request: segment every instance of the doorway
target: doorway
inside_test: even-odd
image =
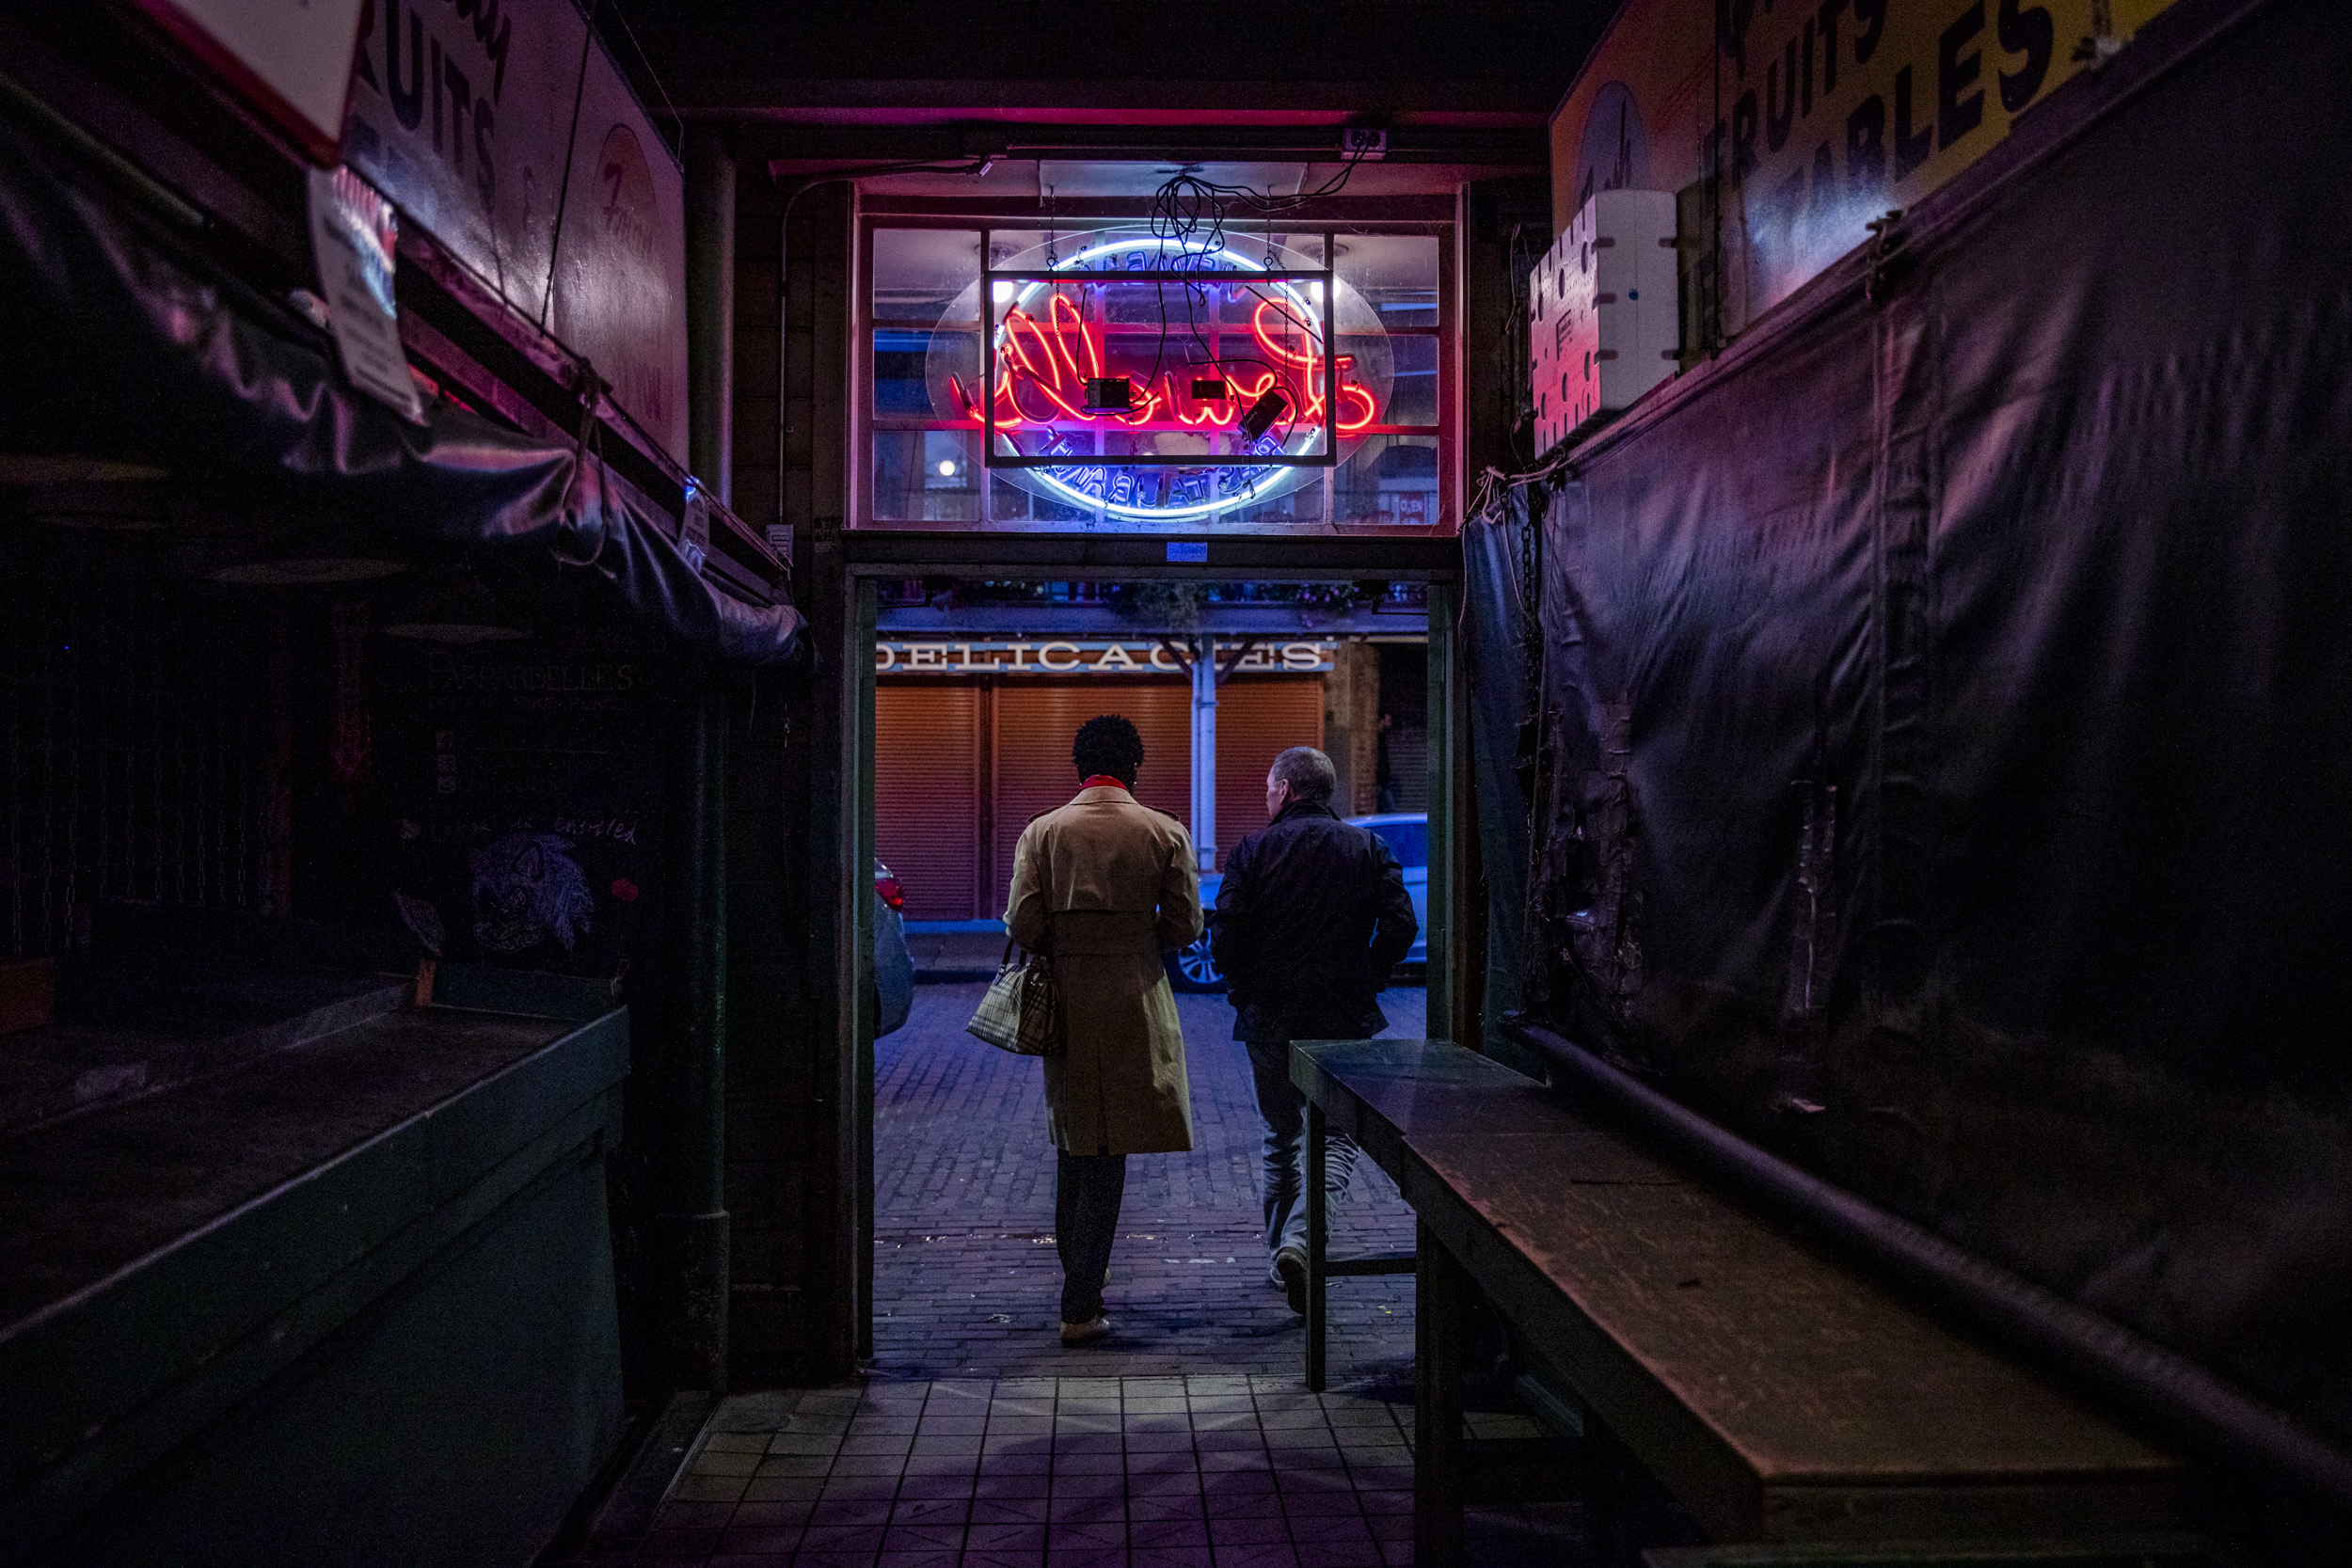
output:
[[[864,1353],[878,1370],[908,1376],[1020,1376],[1060,1360],[1052,1307],[1059,1278],[1051,1238],[1053,1170],[1037,1067],[994,1052],[961,1031],[1003,948],[1001,915],[1013,843],[1030,817],[1070,798],[1069,736],[1086,717],[1118,711],[1136,721],[1147,746],[1137,798],[1191,823],[1204,807],[1215,822],[1202,870],[1210,903],[1225,853],[1264,818],[1263,781],[1275,753],[1294,743],[1326,748],[1343,771],[1343,815],[1413,815],[1428,963],[1382,997],[1392,1035],[1447,1035],[1454,993],[1455,838],[1451,727],[1453,583],[1436,571],[1367,578],[1354,561],[1279,583],[1207,570],[1120,581],[1049,579],[1008,562],[918,574],[883,562],[855,570],[855,638],[843,661],[860,676],[853,727],[857,862],[888,865],[892,898],[865,898],[855,928],[862,994],[881,939],[901,928],[919,972],[903,1028],[877,1039],[875,1009],[858,1009],[856,1085]],[[1248,1074],[1219,985],[1181,994],[1197,1127],[1193,1154],[1135,1159],[1113,1267],[1113,1314],[1132,1323],[1103,1375],[1295,1371],[1297,1325],[1268,1281],[1255,1185],[1260,1132]],[[1334,1345],[1359,1353],[1364,1375],[1405,1377],[1410,1366],[1410,1283],[1397,1279],[1356,1281],[1334,1292]],[[1348,1225],[1367,1248],[1410,1248],[1410,1212],[1368,1164]],[[1197,792],[1196,683],[1184,662],[1204,652],[1225,671],[1215,689],[1213,784]],[[1139,580],[1152,602],[1207,602],[1209,625],[1171,626],[1128,616]]]

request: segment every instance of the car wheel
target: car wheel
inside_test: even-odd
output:
[[[1212,956],[1210,940],[1205,934],[1194,942],[1167,956],[1167,966],[1172,987],[1178,991],[1202,993],[1225,990],[1225,981]]]

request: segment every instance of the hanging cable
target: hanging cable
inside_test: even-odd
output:
[[[1225,228],[1228,201],[1253,207],[1265,218],[1294,212],[1343,191],[1369,149],[1360,146],[1327,181],[1313,190],[1282,195],[1250,186],[1206,181],[1188,171],[1180,171],[1163,182],[1154,193],[1150,230],[1163,257],[1171,243],[1176,248],[1176,262],[1166,270],[1207,273],[1207,263],[1227,249]],[[1198,310],[1215,283],[1182,282],[1185,293],[1186,329],[1204,357],[1181,362],[1179,369],[1200,365],[1221,371],[1227,365],[1259,365],[1280,382],[1279,368],[1253,356],[1218,356],[1200,335]],[[1169,329],[1164,283],[1154,282],[1161,320],[1152,370],[1144,386],[1155,386],[1164,363]],[[1289,421],[1295,423],[1299,401],[1284,389],[1283,396]],[[1245,283],[1241,286],[1263,303],[1275,303],[1260,291]]]

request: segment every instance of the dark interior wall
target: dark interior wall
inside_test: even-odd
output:
[[[788,521],[781,507],[781,400],[783,393],[780,271],[782,258],[781,200],[761,162],[754,156],[738,160],[735,286],[732,503],[736,513],[755,530]]]
[[[825,1382],[853,1369],[867,1310],[854,1239],[857,1189],[845,1163],[855,1151],[862,1100],[844,1020],[837,923],[846,890],[871,883],[846,867],[842,739],[852,673],[845,663],[849,594],[842,561],[850,204],[846,185],[818,185],[793,200],[787,230],[784,200],[757,158],[745,158],[739,192],[735,501],[752,527],[791,526],[794,599],[810,617],[815,659],[805,680],[763,679],[731,717],[727,1205],[733,1231],[732,1381],[739,1387]]]
[[[2344,1043],[2352,976],[2338,949],[2352,917],[2352,195],[2337,151],[2352,135],[2352,15],[2315,0],[2238,8],[2184,0],[2106,71],[2021,125],[2023,168],[1958,185],[1907,220],[1931,227],[1865,302],[1858,265],[1791,305],[1800,322],[1590,451],[1545,519],[1541,610],[1546,650],[1528,978],[1534,1006],[1739,1131],[2233,1377],[2352,1447],[2352,1078]]]
[[[176,543],[160,499],[149,496],[150,517],[0,509],[0,576],[12,585],[9,612],[0,619],[0,958],[71,958],[88,947],[92,911],[105,900],[155,901],[283,914],[291,898],[292,666],[297,628],[285,599],[211,583],[199,558]],[[308,654],[326,632],[313,618],[302,641]]]
[[[1463,372],[1462,471],[1474,497],[1480,476],[1490,467],[1508,474],[1529,468],[1534,460],[1528,369],[1527,282],[1534,265],[1549,247],[1551,233],[1550,193],[1548,178],[1472,182],[1464,190],[1461,349]]]

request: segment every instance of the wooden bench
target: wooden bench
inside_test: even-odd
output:
[[[2093,1541],[2179,1528],[2185,1465],[2010,1359],[1962,1335],[1859,1271],[1582,1116],[1548,1087],[1446,1041],[1370,1040],[1296,1045],[1292,1078],[1308,1097],[1311,1149],[1327,1130],[1346,1132],[1394,1180],[1417,1214],[1416,1562],[1430,1568],[1462,1561],[1462,1328],[1474,1287],[1715,1540],[1724,1542]],[[1311,1257],[1311,1286],[1319,1299],[1323,1259]]]

